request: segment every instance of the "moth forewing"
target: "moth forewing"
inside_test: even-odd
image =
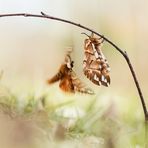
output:
[[[68,73],[67,75],[66,75],[60,80],[59,87],[65,92],[66,92],[74,93],[74,88],[71,77]]]
[[[71,76],[74,87],[75,92],[79,92],[92,95],[93,93],[94,95],[94,91],[85,85],[76,75],[74,71],[71,71]]]
[[[61,75],[59,72],[51,78],[47,80],[47,83],[50,84],[54,83],[60,80],[61,78],[60,74]]]

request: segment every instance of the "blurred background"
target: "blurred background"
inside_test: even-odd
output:
[[[4,18],[0,18],[0,69],[4,71],[0,84],[8,88],[13,92],[20,95],[24,95],[26,93],[35,92],[38,96],[42,91],[46,90],[53,93],[51,94],[57,98],[61,96],[55,92],[60,91],[57,86],[46,86],[46,80],[56,73],[64,57],[67,47],[72,47],[74,50],[73,55],[73,59],[75,62],[74,69],[78,76],[87,84],[95,90],[99,104],[105,105],[114,103],[117,108],[118,112],[122,114],[130,112],[132,114],[136,114],[138,118],[143,118],[143,113],[138,94],[132,77],[128,67],[124,59],[119,52],[118,52],[106,42],[102,48],[111,68],[111,84],[108,88],[96,86],[84,77],[82,69],[83,53],[84,40],[86,37],[80,33],[85,32],[89,34],[89,32],[77,27],[57,21],[37,18],[11,17],[6,17]],[[26,0],[22,1],[18,0],[0,0],[0,14],[11,13],[29,13],[38,14],[42,11],[47,14],[76,22],[93,29],[106,37],[115,43],[120,48],[127,51],[137,75],[141,88],[148,104],[148,93],[147,88],[148,76],[148,56],[147,52],[148,34],[148,0],[109,0],[92,0],[94,1],[87,0],[83,1],[75,0]],[[74,96],[78,97],[79,103],[83,103],[85,96]]]

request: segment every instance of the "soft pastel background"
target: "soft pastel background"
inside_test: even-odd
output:
[[[45,93],[46,93],[50,96],[48,102],[56,103],[71,99],[76,101],[75,106],[84,108],[92,98],[97,98],[98,107],[104,110],[112,104],[116,114],[129,123],[132,119],[132,124],[137,125],[139,121],[143,121],[144,119],[140,100],[130,72],[124,58],[112,47],[108,43],[104,43],[103,50],[107,58],[111,68],[111,84],[109,88],[95,86],[85,78],[82,71],[83,49],[83,44],[85,37],[81,32],[88,32],[80,28],[52,20],[35,18],[13,17],[6,17],[4,18],[0,18],[0,69],[4,71],[3,76],[0,83],[2,90],[6,88],[13,93],[19,96],[20,105],[25,102],[24,98],[29,94],[33,94],[38,97]],[[24,12],[29,13],[38,14],[42,11],[50,15],[70,20],[92,28],[111,40],[122,49],[127,51],[135,70],[147,103],[148,105],[148,93],[147,88],[148,76],[148,57],[147,53],[148,33],[148,0],[142,0],[139,1],[135,0],[92,0],[80,0],[28,0],[0,0],[0,14]],[[45,84],[47,79],[57,72],[59,66],[63,60],[67,47],[74,47],[73,58],[75,62],[75,71],[80,78],[87,84],[95,90],[96,96],[92,97],[79,94],[72,96],[66,96],[59,90],[58,85],[48,86]],[[128,130],[123,134],[127,135],[129,134]],[[141,148],[140,144],[137,141],[137,145]],[[136,139],[141,137],[139,134]],[[136,145],[129,144],[131,147]]]

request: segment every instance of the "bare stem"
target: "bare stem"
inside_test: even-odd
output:
[[[139,83],[137,79],[136,74],[131,63],[129,58],[126,52],[121,49],[111,41],[110,40],[99,33],[95,31],[94,30],[80,24],[67,20],[56,17],[51,16],[46,14],[42,12],[41,13],[40,15],[38,14],[21,13],[17,13],[5,14],[1,14],[0,17],[5,17],[16,16],[33,17],[43,18],[55,20],[66,23],[73,25],[78,27],[89,31],[101,37],[107,42],[111,45],[118,51],[122,54],[126,61],[128,65],[134,80],[137,90],[138,91],[141,102],[143,109],[145,117],[145,120],[148,121],[148,114],[146,104],[140,87]]]

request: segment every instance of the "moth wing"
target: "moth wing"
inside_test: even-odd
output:
[[[108,87],[110,84],[110,78],[109,74],[110,70],[110,67],[107,60],[101,50],[97,50],[98,57],[97,55],[98,59],[96,59],[96,61],[98,64],[98,71],[100,71],[101,75],[101,79],[100,80],[102,85]]]
[[[110,85],[110,76],[108,75],[104,75],[104,81],[101,81],[101,84],[107,87]]]
[[[71,77],[71,75],[69,74],[65,75],[61,80],[59,86],[64,92],[74,93],[74,88],[73,83]]]
[[[87,78],[95,84],[100,86],[101,84],[101,80],[100,82],[101,78],[101,73],[98,71],[94,69],[89,68],[85,68],[87,69],[84,69],[84,73]]]
[[[85,49],[85,55],[83,63],[83,71],[87,78],[93,82],[95,84],[101,86],[99,85],[107,86],[105,87],[109,86],[110,82],[110,78],[109,74],[110,68],[108,62],[105,57],[100,48],[99,47],[95,47],[95,45],[91,43],[88,45],[84,47],[87,47],[87,49]],[[92,52],[93,49],[93,54]]]
[[[78,92],[92,95],[94,94],[94,91],[86,86],[76,75],[74,71],[72,69],[71,73],[71,77],[74,89],[75,92]]]
[[[62,73],[60,71],[51,78],[47,80],[48,85],[49,84],[52,84],[58,81],[62,78]]]

